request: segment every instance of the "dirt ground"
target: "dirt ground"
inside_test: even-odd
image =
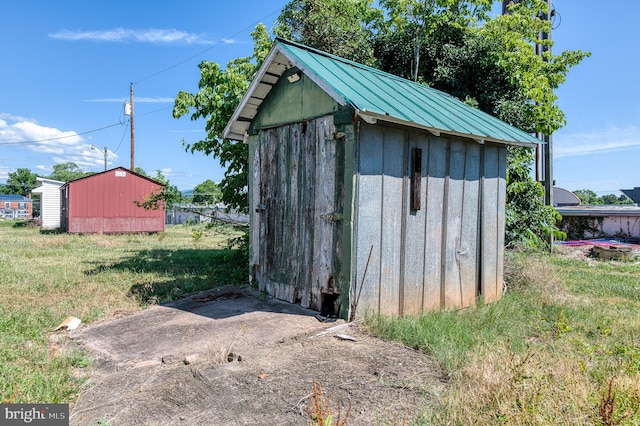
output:
[[[339,408],[343,420],[348,410],[347,425],[407,425],[429,398],[438,398],[444,388],[444,377],[433,361],[422,354],[396,343],[375,339],[356,323],[319,321],[316,312],[270,298],[262,301],[259,293],[248,289],[226,287],[190,296],[168,305],[156,306],[136,314],[85,325],[71,332],[52,336],[59,346],[74,345],[84,349],[96,359],[88,380],[76,404],[71,407],[70,425],[108,424],[112,425],[307,425],[312,421],[309,412],[315,401],[328,403],[336,420]],[[323,388],[314,394],[314,381]]]

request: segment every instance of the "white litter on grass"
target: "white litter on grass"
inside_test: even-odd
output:
[[[81,324],[81,320],[79,318],[75,317],[69,316],[59,325],[53,330],[55,331],[59,331],[57,330],[65,329],[66,331],[70,331],[76,329]]]

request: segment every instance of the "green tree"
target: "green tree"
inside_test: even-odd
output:
[[[136,173],[142,176],[146,177],[150,177],[144,169],[138,166],[137,165],[134,169],[135,173]]]
[[[31,172],[31,170],[26,168],[19,168],[14,172],[8,173],[6,185],[0,188],[1,193],[27,196],[37,185],[36,179],[38,175]]]
[[[486,18],[491,5],[491,0],[380,0],[380,4],[387,19],[379,24],[377,33],[375,37],[375,52],[380,68],[388,72],[416,81],[430,82],[429,73],[435,64],[431,62],[433,55],[429,51],[430,47],[436,46],[454,35],[459,36],[464,32],[450,30],[459,30],[469,27]]]
[[[590,54],[577,50],[550,54],[551,40],[539,41],[540,32],[550,31],[550,22],[538,18],[548,5],[545,0],[524,0],[512,6],[509,15],[489,19],[487,14],[493,2],[486,0],[379,0],[380,9],[373,8],[369,0],[292,0],[283,10],[276,26],[276,34],[322,50],[362,62],[376,64],[385,71],[416,80],[453,94],[468,103],[528,132],[552,133],[564,124],[564,115],[557,105],[554,90],[565,81],[568,70]],[[215,155],[228,170],[221,183],[222,201],[231,207],[247,209],[246,146],[219,137],[268,50],[271,43],[265,27],[260,24],[252,34],[255,45],[254,56],[232,60],[223,72],[216,63],[205,61],[200,64],[201,76],[198,93],[179,92],[172,113],[176,119],[189,114],[192,120],[206,118],[207,139],[193,143],[182,142],[187,149]],[[532,245],[539,245],[547,234],[556,232],[553,209],[544,206],[541,199],[542,186],[529,177],[534,157],[528,148],[509,148],[510,160],[508,182],[516,187],[507,190],[507,242],[523,240]],[[534,48],[536,42],[549,50],[542,56],[536,54]]]
[[[618,203],[616,204],[634,204],[633,200],[630,199],[630,198],[623,194],[621,194],[618,198]]]
[[[373,65],[375,61],[372,42],[372,29],[382,17],[380,11],[372,6],[372,0],[292,0],[283,9],[278,18],[274,32],[277,36],[313,47],[320,48],[328,53],[368,65]]]
[[[213,181],[209,179],[196,186],[194,189],[192,202],[196,204],[213,204],[221,199],[222,193],[218,185]]]
[[[248,148],[244,143],[225,139],[221,136],[227,123],[248,87],[253,77],[270,49],[271,43],[268,32],[263,24],[259,24],[251,34],[254,41],[254,54],[250,57],[238,58],[229,62],[223,71],[216,62],[204,61],[198,65],[201,74],[198,93],[179,92],[174,102],[173,117],[178,118],[188,115],[191,120],[206,119],[207,135],[205,139],[192,143],[182,141],[185,149],[192,152],[198,151],[208,155],[213,154],[226,169],[224,178],[219,182],[222,194],[221,201],[231,208],[246,211],[248,207],[247,194],[247,170]]]
[[[480,109],[528,132],[552,133],[565,124],[564,115],[557,105],[554,90],[565,81],[568,70],[590,54],[578,50],[552,55],[549,50],[542,56],[536,54],[533,45],[539,43],[550,49],[552,41],[538,41],[540,33],[550,31],[550,22],[538,18],[547,7],[547,1],[525,0],[511,7],[510,14],[487,20],[486,13],[491,2],[477,1],[442,1],[382,0],[380,4],[389,9],[389,20],[381,32],[376,51],[380,58],[383,69],[404,76],[408,75],[433,87],[451,94]],[[541,197],[544,193],[541,184],[530,178],[534,158],[529,148],[509,148],[509,160],[508,185],[513,187],[507,189],[507,226],[506,243],[521,241],[538,247],[550,232],[559,235],[547,207],[539,200],[531,201],[526,197]],[[393,56],[396,50],[402,52],[402,61],[394,63]],[[402,28],[407,30],[393,31]]]
[[[152,179],[163,185],[162,189],[151,194],[141,201],[134,201],[134,204],[147,210],[169,209],[182,201],[182,195],[176,186],[170,184],[169,179],[165,177],[161,171],[157,169],[156,176]]]
[[[533,161],[533,150],[509,146],[507,158],[507,194],[508,203],[505,215],[505,241],[506,245],[520,244],[532,248],[538,248],[546,246],[546,238],[551,234],[557,239],[563,239],[567,236],[558,229],[556,223],[562,218],[552,206],[546,206],[543,201],[544,189],[540,183],[533,180],[530,173],[530,166]]]
[[[580,199],[582,205],[596,205],[603,204],[603,202],[597,195],[594,191],[587,189],[577,190],[572,192]]]
[[[84,177],[95,173],[91,172],[84,172],[80,169],[76,163],[72,162],[66,162],[64,163],[58,163],[53,166],[53,173],[48,177],[51,179],[66,182]]]

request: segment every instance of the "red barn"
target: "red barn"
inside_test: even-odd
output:
[[[118,167],[104,172],[88,176],[68,182],[61,187],[61,226],[64,231],[72,233],[119,233],[162,232],[165,228],[165,214],[164,207],[156,210],[147,210],[136,205],[136,201],[142,203],[149,196],[162,190],[163,185],[151,179],[130,171],[122,167]]]

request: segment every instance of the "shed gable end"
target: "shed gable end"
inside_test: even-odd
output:
[[[301,122],[329,114],[338,110],[338,105],[326,92],[295,67],[285,72],[274,86],[262,103],[255,118],[252,122],[248,134],[255,135],[260,129],[275,127],[296,122]]]

